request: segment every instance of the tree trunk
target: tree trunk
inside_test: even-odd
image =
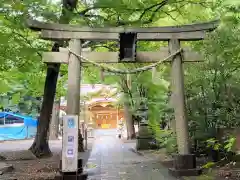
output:
[[[127,139],[132,139],[136,138],[134,123],[134,120],[131,111],[130,112],[131,107],[130,107],[131,105],[129,100],[132,100],[132,95],[128,85],[127,78],[123,76],[122,75],[121,81],[120,81],[122,89],[124,93],[124,118],[126,122],[127,134]]]
[[[127,132],[127,139],[135,139],[136,137],[135,131],[134,124],[132,116],[132,113],[130,111],[130,106],[128,101],[126,100],[125,99],[124,106],[124,114],[126,122]]]
[[[51,156],[51,153],[48,142],[48,136],[49,124],[51,117],[53,105],[54,98],[56,90],[57,79],[60,66],[61,65],[57,64],[52,66],[53,67],[48,66],[47,70],[47,74],[45,84],[43,100],[42,107],[40,112],[40,116],[38,120],[37,133],[34,141],[32,145],[29,150],[38,158]]]
[[[42,107],[40,112],[40,116],[38,122],[37,133],[34,141],[32,145],[29,150],[38,158],[51,156],[51,153],[48,142],[49,127],[54,99],[56,90],[57,80],[60,68],[60,64],[48,64],[44,90],[43,100]],[[61,23],[67,24],[70,22],[71,16],[71,12],[73,12],[76,7],[78,0],[62,0],[63,7],[62,10],[62,14],[59,21]],[[64,46],[64,41],[59,41],[55,42],[52,48],[53,53],[54,52],[58,52],[60,47]]]
[[[58,139],[59,131],[59,113],[60,103],[61,102],[57,101],[55,102],[54,103],[52,113],[51,121],[50,125],[49,138],[51,140],[56,140]]]

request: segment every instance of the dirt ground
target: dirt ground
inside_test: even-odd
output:
[[[53,179],[58,172],[59,168],[60,157],[60,153],[53,153],[53,156],[49,158],[39,159],[36,158],[30,151],[26,150],[22,151],[18,151],[1,153],[1,155],[6,159],[1,161],[4,162],[8,164],[12,164],[14,169],[12,172],[2,174],[0,177],[1,180],[14,180],[12,179],[21,180],[48,180]],[[79,156],[83,158],[83,165],[85,166],[90,155],[91,151],[92,150],[86,150],[85,152],[81,153],[79,153]]]
[[[2,162],[13,165],[14,169],[13,171],[8,173],[4,173],[3,175],[0,175],[0,179],[3,180],[15,179],[20,180],[41,180],[50,179],[54,178],[54,177],[57,172],[59,165],[60,158],[59,154],[52,154],[54,155],[50,158],[42,159],[37,159],[30,151],[24,150],[25,151],[6,152],[1,154],[1,156],[5,157],[7,159]]]
[[[0,143],[0,162],[2,162],[13,165],[14,170],[12,172],[4,173],[0,173],[0,180],[49,180],[54,178],[59,169],[59,165],[61,154],[61,141],[51,141],[50,144],[52,151],[53,156],[49,158],[37,159],[31,152],[27,150],[33,142],[31,141],[17,141],[15,142],[4,142]],[[94,139],[88,139],[88,149],[83,153],[78,154],[83,159],[83,164],[85,165],[89,157]]]

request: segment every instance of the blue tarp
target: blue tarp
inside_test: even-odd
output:
[[[28,116],[25,116],[8,112],[0,112],[0,118],[15,117],[17,122],[18,117],[21,122],[23,119],[24,124],[19,124],[19,126],[4,125],[0,126],[0,141],[3,140],[18,140],[30,138],[34,137],[36,135],[37,125],[38,120]]]
[[[37,121],[38,123],[37,119],[32,118],[32,117],[21,115],[8,112],[0,112],[0,118],[4,118],[5,116],[5,118],[11,116],[19,118],[24,120],[24,125],[26,126],[30,126],[37,127]]]
[[[22,125],[24,126],[14,127],[1,127],[0,125],[0,141],[9,140],[20,140],[27,139],[35,137],[37,129],[36,127],[29,127]]]

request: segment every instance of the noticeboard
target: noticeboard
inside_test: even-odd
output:
[[[76,172],[78,168],[78,144],[78,116],[74,115],[67,115],[63,117],[63,133],[62,146],[63,144],[62,151],[62,172]]]

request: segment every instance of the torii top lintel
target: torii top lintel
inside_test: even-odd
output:
[[[142,27],[138,28],[130,27],[105,27],[99,28],[81,27],[78,25],[61,24],[53,23],[46,23],[34,20],[27,20],[27,26],[33,30],[42,32],[41,37],[44,39],[54,40],[59,39],[71,39],[78,38],[76,39],[97,40],[119,40],[119,34],[124,33],[137,33],[137,40],[167,40],[171,39],[190,40],[199,40],[203,39],[206,33],[212,31],[218,27],[219,21],[220,20],[216,20],[204,23],[193,24],[177,26],[152,27]]]
[[[46,23],[34,20],[27,20],[27,26],[33,30],[41,31],[39,30],[49,30],[64,31],[85,32],[93,32],[114,33],[131,33],[129,32],[138,33],[172,33],[183,32],[204,31],[211,31],[218,27],[219,21],[219,20],[210,21],[210,22],[192,24],[177,26],[173,26],[153,27],[143,27],[139,28],[125,27],[105,27],[99,28],[81,27],[78,25],[61,24],[53,23]]]

